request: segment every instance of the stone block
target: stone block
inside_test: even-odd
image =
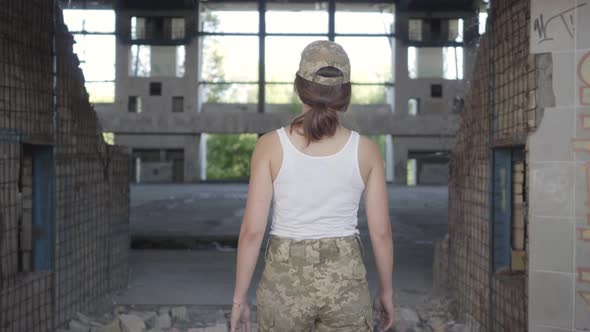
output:
[[[527,267],[527,256],[525,251],[523,250],[512,250],[511,255],[511,270],[514,271],[525,271]]]
[[[120,320],[122,329],[122,332],[144,332],[146,328],[145,323],[138,316],[126,314],[124,314],[120,316]]]
[[[69,327],[69,331],[74,332],[90,332],[90,327],[89,325],[82,322],[75,320],[71,320],[68,326]]]
[[[184,307],[175,307],[171,309],[171,314],[174,319],[183,320],[181,321],[187,320],[188,317],[187,312],[187,308],[183,306]]]
[[[145,323],[147,327],[152,326],[155,324],[156,314],[156,312],[152,311],[141,311],[131,310],[128,314],[134,315],[140,318]]]
[[[122,332],[119,319],[115,319],[108,324],[103,327],[100,331],[103,332]]]
[[[170,315],[167,313],[163,313],[156,316],[155,319],[154,327],[163,329],[171,327],[172,323]]]

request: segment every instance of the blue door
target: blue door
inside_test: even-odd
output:
[[[55,181],[54,162],[53,148],[50,146],[33,146],[33,267],[36,271],[52,269],[54,243],[53,238],[55,213],[54,202],[54,185]]]
[[[493,174],[494,178],[493,199],[493,260],[494,272],[503,267],[509,267],[510,263],[511,245],[511,226],[512,204],[512,153],[511,149],[494,149],[494,167]]]

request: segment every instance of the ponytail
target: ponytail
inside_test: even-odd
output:
[[[310,106],[309,110],[293,119],[291,123],[291,130],[296,125],[302,125],[303,129],[303,133],[307,140],[307,145],[324,137],[334,135],[339,125],[339,119],[338,112],[345,112],[350,104],[351,90],[350,82],[334,86],[328,86],[306,80],[297,75],[294,84],[296,93],[304,104]],[[333,67],[324,67],[317,71],[316,75],[327,77],[338,77],[344,75],[341,71]]]

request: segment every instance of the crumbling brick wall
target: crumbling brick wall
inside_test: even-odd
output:
[[[530,5],[529,0],[492,0],[486,33],[479,40],[478,52],[466,95],[462,119],[452,156],[449,189],[449,217],[448,270],[441,273],[449,273],[448,284],[458,318],[469,322],[474,331],[527,331],[527,271],[511,272],[491,272],[490,253],[490,228],[492,188],[491,179],[492,173],[491,158],[493,149],[499,147],[513,147],[524,148],[527,136],[534,129],[536,112],[535,98],[536,86],[535,58],[529,52],[529,35]],[[526,194],[522,185],[514,190],[520,190],[520,198],[526,202]]]
[[[0,330],[9,332],[24,331],[36,332],[51,331],[65,323],[74,312],[89,309],[107,293],[126,286],[128,266],[128,203],[129,157],[121,148],[105,144],[95,111],[89,102],[78,60],[72,51],[73,39],[63,22],[61,12],[51,0],[0,0]],[[51,151],[49,165],[37,162],[36,151]],[[40,256],[37,248],[44,248],[38,239],[47,239],[47,250]],[[51,225],[47,228],[39,227],[38,223]],[[48,196],[38,196],[45,191]]]

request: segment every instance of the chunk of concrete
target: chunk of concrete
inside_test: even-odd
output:
[[[171,309],[171,313],[173,318],[176,319],[183,321],[186,321],[188,317],[187,314],[187,308],[183,306],[179,307],[175,307]]]
[[[152,327],[155,323],[155,319],[157,315],[156,312],[152,311],[137,311],[133,310],[129,312],[129,314],[137,316],[141,319],[143,320],[146,325],[146,328]]]
[[[170,315],[168,313],[164,313],[156,316],[155,321],[154,327],[163,329],[170,328],[172,324]]]
[[[120,319],[122,332],[144,332],[146,329],[145,323],[139,317],[135,315],[124,314],[120,316]]]
[[[90,327],[89,325],[79,321],[75,320],[71,320],[68,326],[70,332],[88,332],[90,331]]]
[[[420,322],[420,319],[417,313],[413,310],[412,309],[403,307],[404,308],[399,308],[395,314],[396,320],[400,322],[402,321],[416,325]]]
[[[169,314],[170,312],[170,308],[168,307],[162,307],[158,309],[158,314]]]
[[[116,319],[111,322],[103,327],[102,328],[100,331],[103,332],[122,332],[119,319]]]
[[[432,332],[446,332],[447,330],[447,325],[445,321],[439,318],[432,318],[428,323]]]

